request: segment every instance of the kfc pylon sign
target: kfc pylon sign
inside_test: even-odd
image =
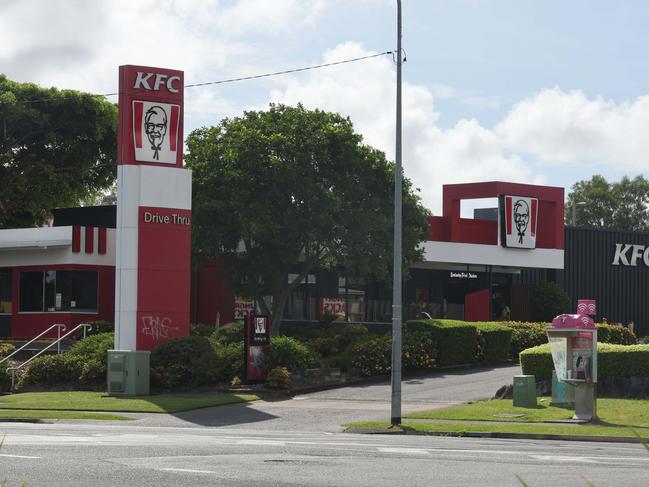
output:
[[[184,75],[182,71],[148,67],[127,65],[119,67],[120,105],[119,155],[118,164],[149,164],[182,167]]]

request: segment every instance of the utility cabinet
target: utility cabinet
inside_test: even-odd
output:
[[[108,350],[107,363],[107,382],[109,395],[148,395],[150,391],[149,386],[150,356],[150,351],[136,351]]]

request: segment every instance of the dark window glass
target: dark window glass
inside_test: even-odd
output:
[[[57,310],[70,311],[96,312],[98,299],[98,276],[97,272],[91,271],[56,271],[56,283],[55,304],[58,304]]]
[[[43,311],[43,272],[37,271],[33,272],[21,272],[20,277],[20,302],[19,307],[20,311]]]
[[[0,314],[12,314],[12,271],[5,269],[0,271]]]
[[[28,312],[41,311],[61,311],[96,312],[98,299],[98,272],[90,271],[63,270],[61,271],[29,272],[21,272],[20,283],[20,311]]]
[[[56,293],[56,285],[57,271],[46,271],[44,274],[44,293],[45,311],[54,311],[58,310],[55,305]]]

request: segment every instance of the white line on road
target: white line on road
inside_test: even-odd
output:
[[[0,457],[16,458],[29,459],[39,459],[43,457],[35,456],[16,455],[8,454],[0,454]]]
[[[218,472],[207,470],[188,469],[178,468],[161,468],[157,470],[166,471],[178,472],[189,473],[202,473],[211,474],[215,474]]]
[[[379,451],[385,453],[392,453],[412,455],[429,455],[431,451],[423,449],[407,448],[402,448],[392,447],[390,448],[378,448]]]

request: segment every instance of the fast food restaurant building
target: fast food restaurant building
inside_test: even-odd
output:
[[[566,291],[575,306],[578,299],[596,299],[600,318],[605,317],[611,322],[634,322],[638,336],[649,334],[649,234],[564,227],[564,188],[499,182],[444,185],[442,215],[430,217],[428,239],[424,243],[424,260],[411,267],[404,289],[404,320],[426,313],[431,316],[480,321],[500,318],[504,307],[511,309],[511,319],[524,320],[529,318],[528,298],[530,285],[543,280],[555,281]],[[97,320],[113,320],[115,312],[115,206],[53,210],[52,227],[0,230],[0,337],[33,337],[56,322],[70,325]],[[377,324],[391,322],[391,291],[389,285],[366,278],[321,271],[309,275],[290,297],[283,317],[288,322],[318,321],[327,310],[350,321]],[[253,303],[228,291],[227,280],[217,262],[210,262],[191,272],[190,322],[221,325],[254,310]],[[498,209],[476,212],[473,219],[461,217],[461,201],[497,197]],[[164,339],[164,323],[157,323],[156,334]]]

